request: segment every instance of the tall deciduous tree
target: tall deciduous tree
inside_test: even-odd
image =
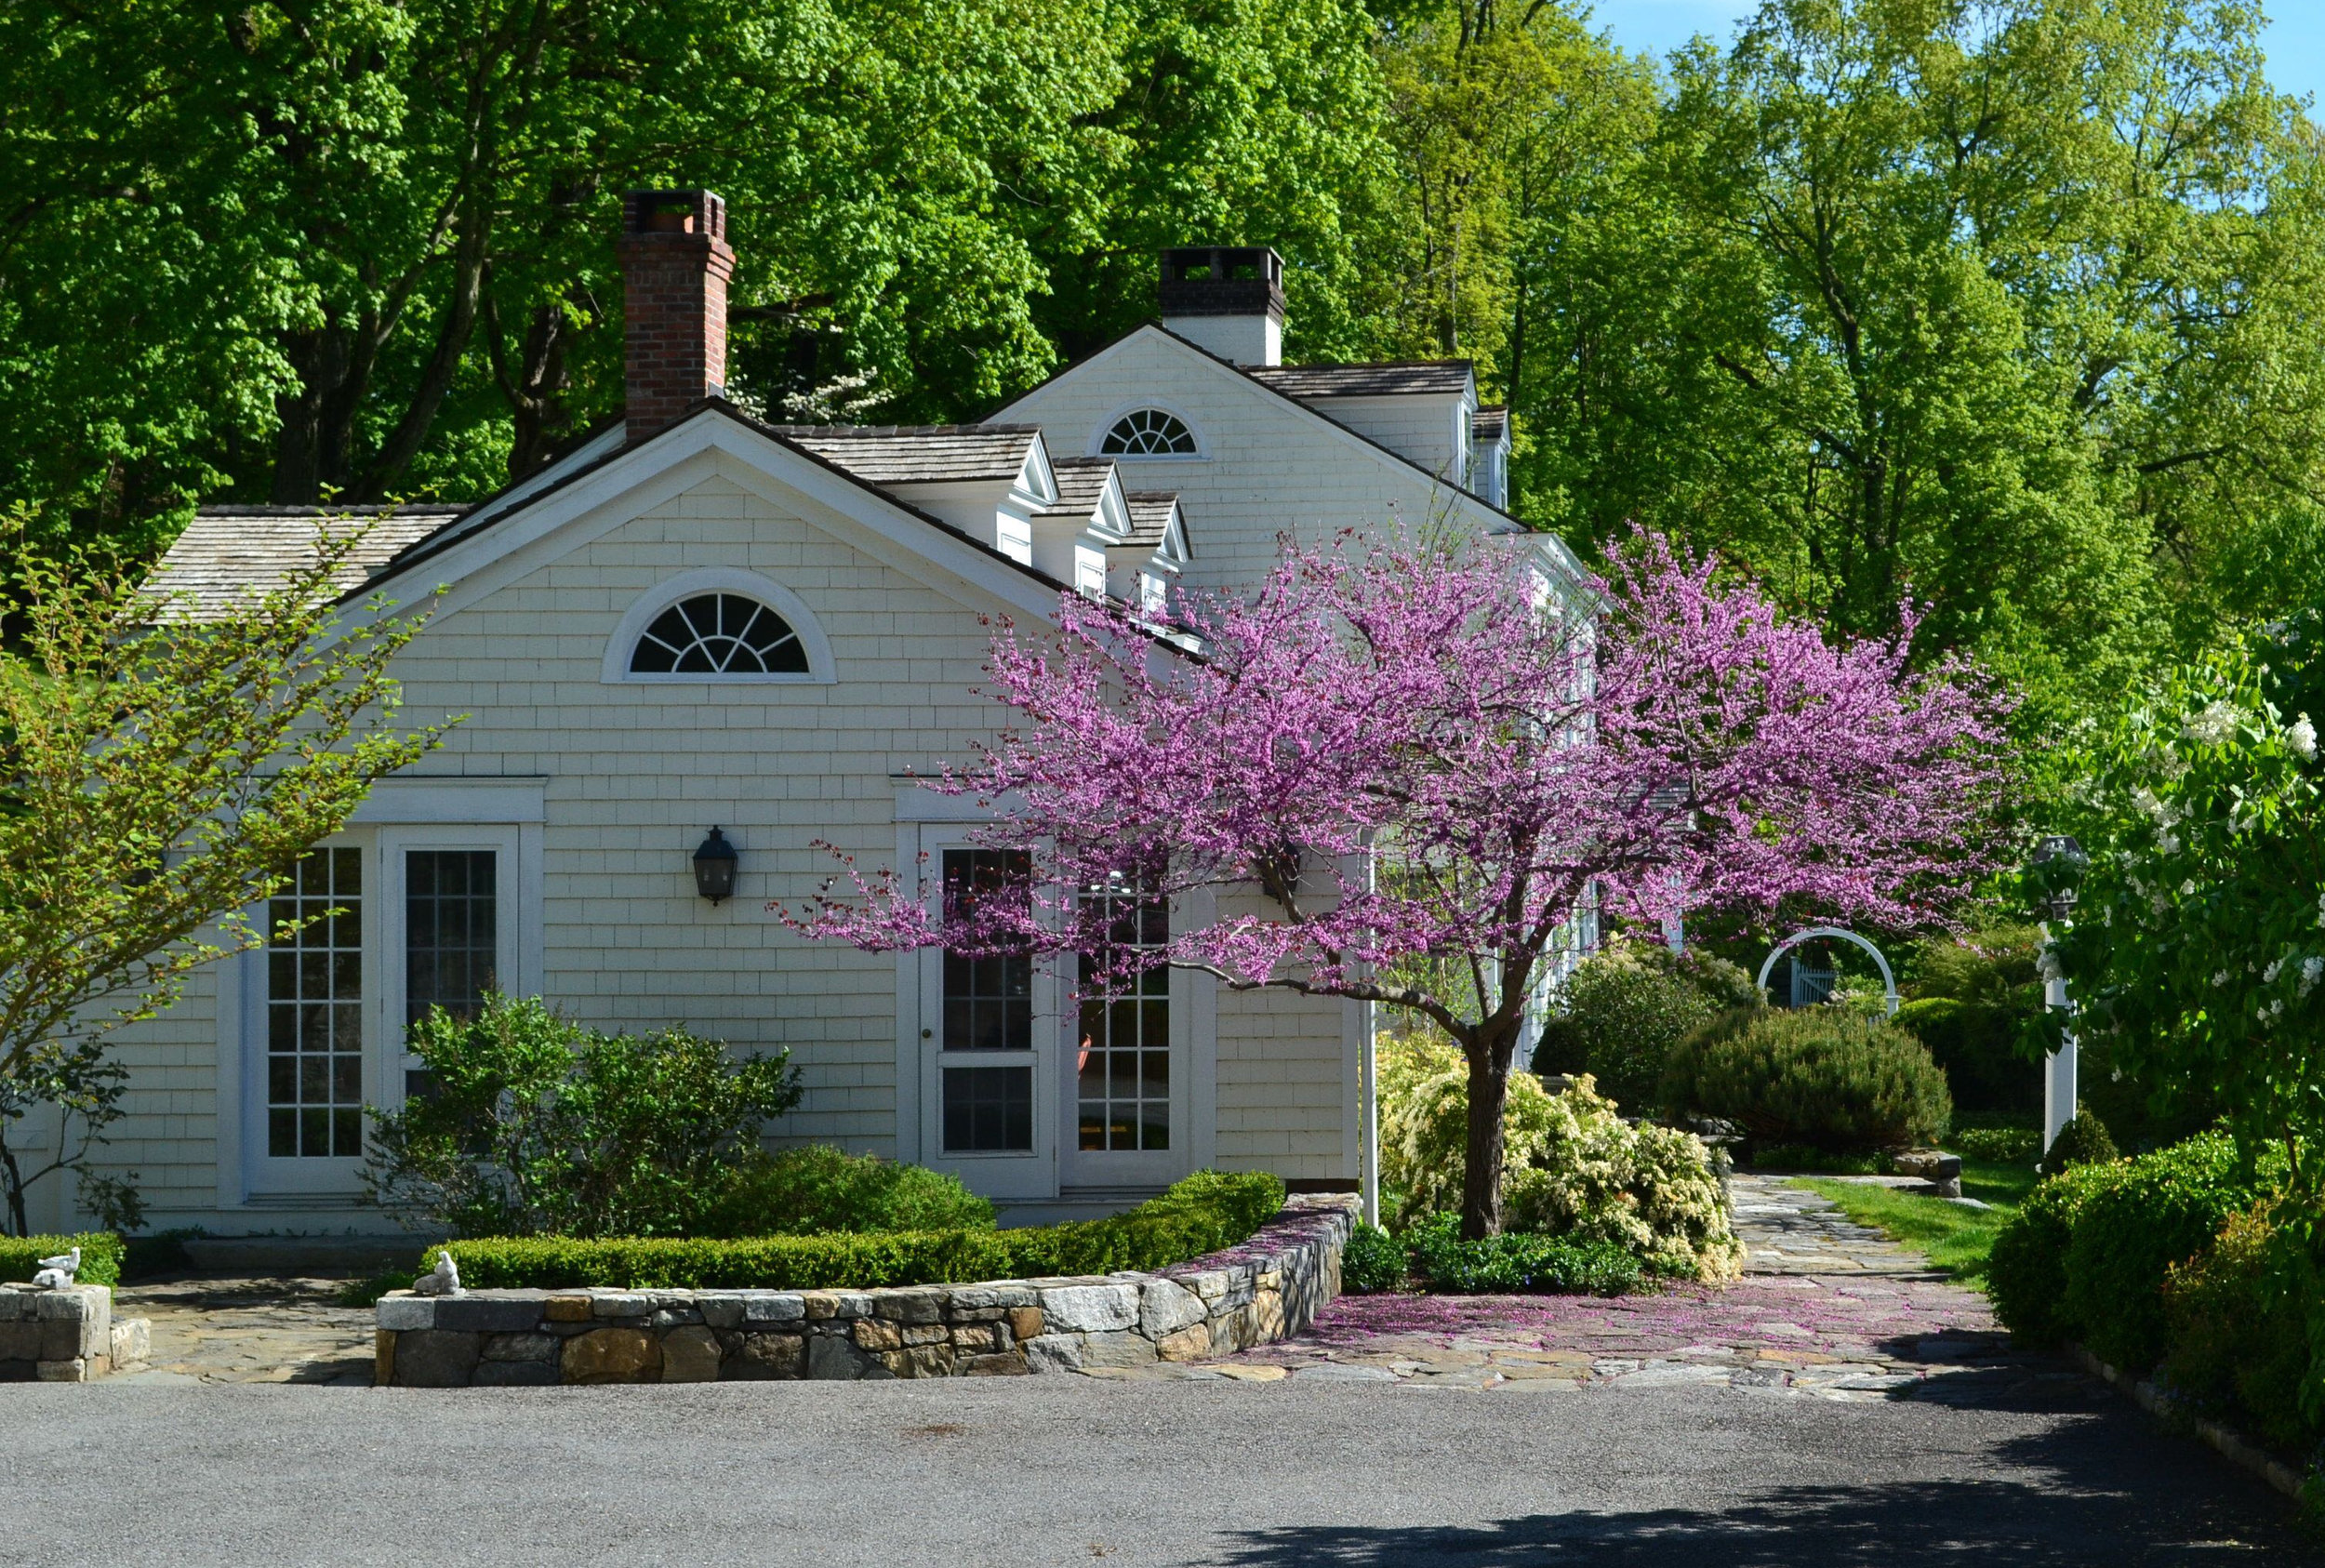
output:
[[[36,1095],[69,1064],[84,1083],[103,1077],[90,1048],[117,1029],[171,1006],[200,966],[268,939],[243,913],[268,897],[300,854],[344,824],[374,781],[433,749],[445,725],[399,728],[389,661],[418,630],[421,617],[339,603],[362,524],[319,522],[313,555],[273,586],[228,606],[204,608],[141,591],[136,578],[83,551],[59,562],[16,551],[20,572],[0,610],[20,631],[20,650],[0,659],[0,1077],[16,1096]]]
[[[1101,991],[1158,963],[1211,974],[1223,985],[1376,1002],[1421,1015],[1462,1045],[1471,1080],[1463,1227],[1473,1237],[1497,1229],[1503,1106],[1525,1017],[1577,903],[1594,891],[1613,910],[1654,917],[1686,903],[1761,911],[1788,897],[1829,912],[1912,924],[1960,894],[1984,858],[2000,702],[1966,670],[1906,673],[1905,640],[1827,644],[1813,624],[1784,622],[1754,590],[1715,586],[1711,569],[1648,538],[1616,564],[1603,622],[1575,610],[1496,548],[1291,551],[1255,598],[1199,594],[1183,607],[1201,656],[1166,651],[1125,610],[1066,595],[1054,645],[1002,634],[987,687],[1023,722],[945,788],[1013,804],[980,837],[1028,868],[1022,885],[949,890],[930,900],[911,876],[855,877],[857,899],[822,898],[788,917],[808,934],[872,948],[1084,954],[1086,986]],[[1166,933],[1128,912],[1142,903],[1172,909]],[[1199,894],[1216,903],[1215,918],[1189,919]]]

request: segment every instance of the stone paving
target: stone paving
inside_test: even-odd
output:
[[[1306,1335],[1214,1362],[1090,1371],[1087,1375],[1136,1379],[1326,1380],[1515,1393],[1570,1393],[1591,1388],[1720,1387],[1842,1401],[1924,1398],[1953,1402],[2020,1402],[2079,1377],[2054,1359],[2012,1353],[1983,1296],[1950,1282],[1921,1256],[1849,1221],[1827,1200],[1773,1178],[1740,1175],[1732,1180],[1736,1227],[1748,1250],[1744,1280],[1722,1289],[1685,1286],[1618,1298],[1563,1296],[1345,1296],[1330,1305]],[[370,1383],[373,1314],[335,1304],[341,1280],[189,1277],[120,1289],[114,1311],[151,1320],[153,1357],[137,1381]]]
[[[121,1287],[115,1293],[114,1313],[146,1317],[151,1324],[152,1351],[148,1370],[118,1379],[132,1382],[292,1382],[368,1386],[372,1379],[374,1328],[371,1309],[340,1307],[335,1299],[347,1282],[329,1278],[226,1278],[189,1276]]]
[[[1827,1200],[1773,1178],[1740,1176],[1733,1180],[1736,1227],[1748,1250],[1745,1279],[1724,1289],[1687,1286],[1623,1297],[1347,1296],[1328,1307],[1307,1335],[1215,1362],[1092,1374],[1109,1377],[1342,1381],[1516,1394],[1567,1394],[1595,1388],[1725,1387],[1776,1395],[1867,1402],[1915,1397],[1964,1404],[2068,1396],[2079,1376],[2053,1359],[2013,1353],[1982,1296],[1932,1270],[1924,1258],[1847,1219]]]

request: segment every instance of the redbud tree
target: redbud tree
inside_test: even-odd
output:
[[[1269,988],[1383,1004],[1426,1019],[1460,1045],[1471,1079],[1462,1228],[1472,1238],[1498,1230],[1503,1110],[1514,1056],[1565,927],[1589,895],[1614,915],[1654,921],[1689,907],[1767,911],[1785,899],[1828,916],[1908,925],[1931,920],[1987,864],[2003,702],[1987,683],[1951,660],[1918,673],[1906,662],[1911,626],[1887,643],[1835,643],[1657,538],[1641,535],[1599,582],[1556,585],[1521,543],[1292,545],[1253,596],[1190,591],[1175,607],[1177,634],[1164,637],[1125,607],[1066,594],[1054,635],[999,631],[985,688],[1013,712],[1012,725],[935,787],[981,798],[996,815],[979,840],[1026,868],[1021,886],[961,890],[924,903],[911,876],[844,869],[851,891],[786,914],[800,931],[870,950],[1082,955],[1085,988],[1109,988],[1155,963],[1206,974],[1233,991]],[[1158,899],[1173,912],[1163,935],[1124,912]]]

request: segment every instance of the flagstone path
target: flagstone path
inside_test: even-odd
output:
[[[1687,1286],[1622,1297],[1346,1296],[1331,1305],[1305,1335],[1211,1363],[1095,1374],[1112,1377],[1326,1380],[1520,1394],[1567,1394],[1591,1388],[1720,1387],[1839,1401],[1879,1401],[1905,1397],[1972,1404],[2068,1394],[2079,1376],[2053,1359],[2013,1353],[1982,1296],[1949,1282],[1922,1257],[1849,1220],[1827,1200],[1773,1178],[1738,1175],[1732,1183],[1737,1231],[1748,1249],[1745,1278],[1725,1289]]]
[[[245,1278],[190,1277],[119,1287],[115,1294],[114,1314],[149,1319],[152,1349],[147,1370],[117,1379],[126,1382],[294,1382],[369,1386],[372,1380],[374,1325],[371,1309],[340,1307],[335,1299],[347,1282],[329,1278]]]

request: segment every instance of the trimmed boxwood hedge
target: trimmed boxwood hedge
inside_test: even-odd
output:
[[[485,1238],[451,1241],[423,1253],[419,1269],[432,1269],[441,1251],[452,1253],[465,1286],[479,1288],[862,1289],[1002,1279],[1156,1269],[1237,1244],[1275,1216],[1283,1204],[1283,1185],[1271,1175],[1201,1172],[1125,1214],[1101,1219],[1009,1230],[970,1229],[747,1238],[733,1240],[666,1238]]]
[[[81,1265],[76,1277],[77,1282],[111,1286],[118,1284],[126,1246],[122,1237],[111,1232],[93,1232],[68,1236],[51,1235],[24,1238],[0,1237],[0,1282],[29,1282],[39,1271],[39,1258],[67,1254],[76,1243],[82,1250]]]

